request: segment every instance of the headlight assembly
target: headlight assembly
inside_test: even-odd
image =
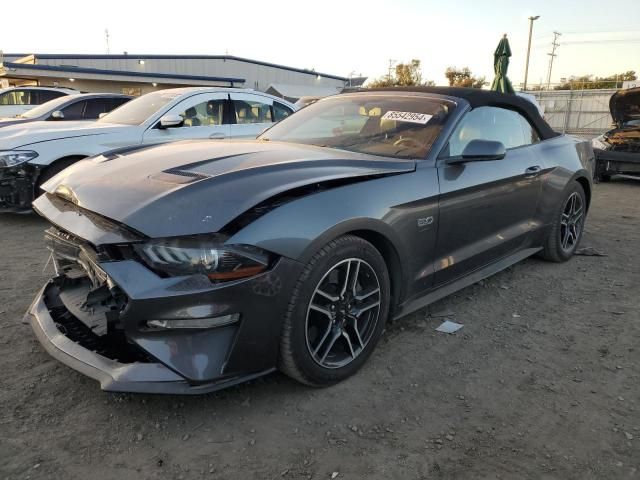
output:
[[[599,136],[601,137],[593,138],[591,144],[592,144],[592,148],[602,150],[608,150],[610,147],[610,145],[604,141],[604,136]]]
[[[35,159],[39,154],[33,151],[21,150],[12,150],[10,151],[0,151],[0,167],[12,167],[29,161]]]
[[[198,274],[204,274],[213,282],[222,282],[250,277],[265,271],[269,266],[271,260],[269,254],[255,247],[244,245],[237,245],[231,246],[223,245],[221,237],[207,238],[184,238],[178,239],[156,240],[137,246],[136,249],[145,262],[153,269],[170,276],[176,276]]]

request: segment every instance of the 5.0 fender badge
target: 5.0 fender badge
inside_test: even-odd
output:
[[[417,226],[420,227],[425,227],[431,225],[434,221],[434,217],[432,216],[427,216],[429,217],[419,218],[417,220]]]

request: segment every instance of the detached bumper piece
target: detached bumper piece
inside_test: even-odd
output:
[[[640,176],[640,151],[618,151],[594,149],[596,160],[596,174],[598,177],[607,176],[618,174]]]
[[[68,232],[53,227],[46,232],[46,243],[52,254],[57,274],[39,293],[26,315],[38,339],[52,356],[68,366],[99,381],[103,391],[178,394],[198,394],[214,391],[264,375],[275,370],[282,314],[289,298],[280,294],[301,267],[296,263],[282,258],[269,272],[250,279],[214,285],[205,276],[177,277],[161,277],[134,259],[108,259],[102,249],[99,254],[91,244]]]

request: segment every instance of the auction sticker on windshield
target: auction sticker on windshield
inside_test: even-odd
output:
[[[408,122],[412,123],[425,124],[432,118],[432,115],[422,113],[410,112],[392,111],[388,111],[380,118],[387,120],[392,120]]]

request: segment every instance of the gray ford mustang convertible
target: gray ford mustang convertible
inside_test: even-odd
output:
[[[323,99],[273,126],[254,141],[192,141],[117,150],[77,163],[43,185],[46,192],[33,205],[51,224],[45,235],[56,273],[36,297],[27,316],[39,340],[54,358],[100,381],[104,390],[165,393],[198,393],[211,391],[279,370],[308,385],[325,386],[347,378],[361,367],[373,351],[389,319],[401,317],[536,253],[548,260],[562,262],[570,258],[579,244],[591,196],[593,152],[588,143],[554,133],[527,99],[478,90],[417,88],[362,91]]]

